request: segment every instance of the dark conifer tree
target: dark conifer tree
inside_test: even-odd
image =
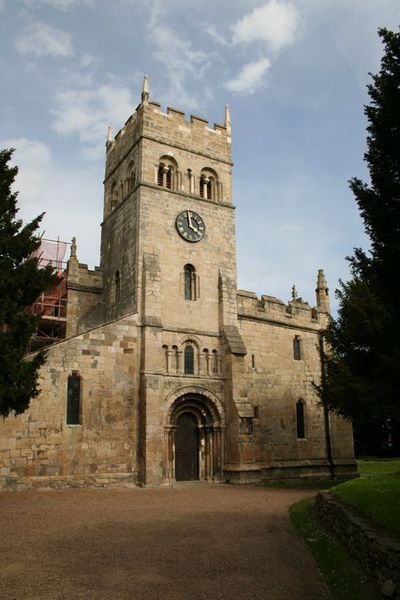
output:
[[[371,245],[369,253],[357,248],[349,259],[353,278],[348,283],[342,283],[337,293],[340,302],[337,320],[332,322],[326,336],[333,353],[326,355],[326,380],[322,390],[322,398],[328,407],[353,420],[355,437],[359,452],[366,453],[383,450],[385,445],[399,444],[400,402],[400,324],[398,307],[400,296],[400,34],[382,28],[378,31],[385,47],[379,74],[371,75],[372,83],[367,87],[371,103],[364,108],[368,121],[367,151],[364,156],[370,175],[370,183],[365,183],[356,177],[351,180],[350,185],[356,199]]]
[[[32,305],[42,292],[56,283],[58,278],[51,267],[39,268],[39,259],[32,255],[40,247],[40,239],[35,233],[44,214],[25,225],[17,218],[17,192],[12,192],[11,188],[18,171],[17,167],[8,166],[13,150],[2,150],[0,154],[0,415],[6,416],[13,411],[18,414],[26,410],[31,399],[38,395],[39,391],[37,385],[38,370],[45,360],[45,354],[41,352],[27,359],[25,357],[29,340],[36,330],[39,317],[28,313],[27,308]]]

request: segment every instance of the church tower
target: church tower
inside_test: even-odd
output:
[[[232,203],[231,171],[232,167],[230,113],[226,106],[224,124],[211,126],[202,118],[192,116],[188,122],[182,112],[172,108],[162,113],[159,104],[150,100],[148,81],[145,77],[140,105],[113,140],[109,134],[107,149],[101,255],[101,267],[103,272],[106,318],[115,319],[136,311],[141,334],[138,346],[140,369],[140,406],[138,418],[141,423],[142,438],[139,444],[140,471],[143,484],[159,480],[158,465],[163,463],[163,431],[155,426],[164,408],[159,399],[178,389],[181,398],[187,397],[188,409],[170,417],[172,438],[186,418],[186,428],[195,427],[204,437],[201,447],[193,450],[192,464],[178,466],[178,478],[188,479],[184,469],[202,471],[205,479],[220,476],[222,458],[210,454],[212,445],[217,446],[215,433],[202,434],[202,425],[214,427],[223,420],[222,414],[201,423],[201,411],[216,412],[216,400],[207,398],[206,393],[222,398],[221,335],[224,324],[236,315],[236,252],[234,210]],[[161,477],[168,479],[176,476],[175,463],[171,463]],[[225,302],[221,304],[221,280],[226,283]],[[148,461],[149,450],[159,458]],[[194,401],[198,408],[188,407]],[[176,441],[170,440],[171,451]]]
[[[163,113],[158,103],[149,100],[149,86],[145,77],[142,94],[142,102],[114,139],[109,133],[107,148],[101,254],[101,267],[103,271],[106,309],[113,318],[138,309],[143,316],[156,317],[171,325],[186,323],[192,328],[202,328],[206,316],[212,330],[218,331],[218,273],[220,266],[236,282],[236,252],[234,218],[231,194],[231,171],[232,165],[229,109],[225,113],[225,124],[210,128],[208,122],[193,115],[189,123],[182,112],[172,108]],[[162,272],[162,283],[157,300],[143,297],[144,265],[152,259]],[[162,304],[157,305],[162,295]]]

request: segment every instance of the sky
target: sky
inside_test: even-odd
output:
[[[337,305],[333,295],[340,279],[350,278],[346,258],[355,247],[369,248],[357,207],[347,181],[356,176],[368,182],[368,171],[362,157],[366,148],[366,120],[362,107],[369,102],[366,87],[372,73],[378,72],[383,48],[377,30],[380,26],[399,31],[400,0],[73,0],[0,0],[0,148],[15,147],[14,162],[20,169],[15,186],[19,191],[19,215],[25,222],[45,211],[40,232],[47,238],[69,241],[76,236],[79,260],[92,266],[99,264],[100,224],[102,218],[105,141],[109,123],[116,134],[139,103],[143,76],[149,75],[150,99],[184,111],[188,120],[192,114],[223,124],[225,103],[232,114],[233,198],[236,209],[238,288],[289,300],[293,283],[302,298],[314,306],[317,269],[325,269],[334,311]]]

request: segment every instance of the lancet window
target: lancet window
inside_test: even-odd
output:
[[[300,360],[302,359],[301,352],[301,341],[300,337],[296,335],[293,340],[293,359],[296,360]]]
[[[303,399],[299,399],[296,404],[296,431],[298,439],[305,439],[305,404]]]
[[[185,300],[197,300],[197,280],[196,271],[193,265],[187,264],[184,268],[184,294]]]
[[[74,372],[68,376],[67,389],[67,399],[66,422],[69,425],[79,425],[81,422],[81,378],[79,374]]]
[[[189,344],[185,346],[184,353],[184,373],[187,374],[194,374],[194,349],[192,345]]]

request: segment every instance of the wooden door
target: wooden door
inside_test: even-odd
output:
[[[195,418],[191,413],[187,412],[180,415],[177,420],[177,428],[175,434],[175,477],[176,481],[186,481],[197,480],[199,476],[199,439],[197,423]]]

